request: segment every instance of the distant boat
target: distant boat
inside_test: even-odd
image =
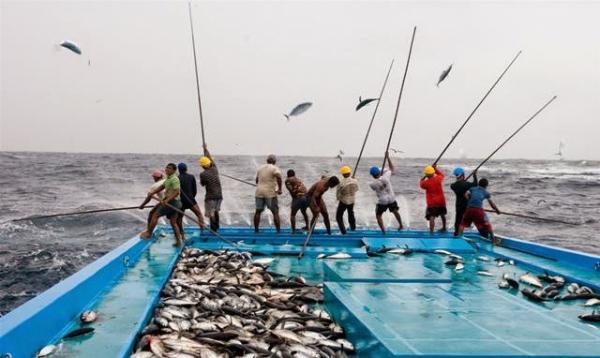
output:
[[[563,152],[565,147],[565,143],[561,140],[559,144],[558,151],[558,152],[554,154],[559,157],[559,160],[564,160],[564,154]]]

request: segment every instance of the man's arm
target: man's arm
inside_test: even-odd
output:
[[[280,195],[282,194],[282,178],[280,174],[276,174],[276,177],[278,188],[277,194]]]
[[[442,180],[444,177],[444,173],[437,168],[437,165],[434,165],[433,167],[435,171],[435,174],[441,178]]]
[[[474,171],[472,177],[473,175],[473,184],[478,185],[478,182],[477,171]]]
[[[151,201],[152,197],[161,191],[164,190],[164,185],[162,185],[153,191],[148,193],[142,204],[138,207],[141,209],[147,204]]]
[[[491,207],[495,210],[498,215],[502,214],[501,213],[500,211],[492,200],[488,198],[489,199],[487,199]]]
[[[391,173],[394,173],[395,169],[394,165],[393,164],[389,155],[389,152],[385,152],[387,153],[385,154],[388,164],[389,169]]]
[[[470,193],[468,190],[464,195],[465,199],[469,200],[470,198]]]

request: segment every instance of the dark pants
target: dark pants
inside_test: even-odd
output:
[[[458,233],[458,229],[461,223],[463,217],[466,210],[466,206],[456,206],[455,222],[454,227],[454,234],[456,237]]]
[[[339,229],[342,234],[346,234],[346,230],[343,217],[345,211],[348,210],[348,218],[350,229],[352,231],[356,230],[356,224],[354,212],[354,204],[345,204],[339,201],[336,213],[336,218],[339,228]]]
[[[219,212],[217,211],[215,211],[213,215],[210,218],[210,228],[211,230],[216,232],[220,228],[219,219]]]

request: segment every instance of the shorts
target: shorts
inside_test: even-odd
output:
[[[307,197],[305,196],[301,196],[303,197],[293,198],[291,204],[291,210],[295,212],[299,210],[303,210],[307,209],[309,205],[309,201]]]
[[[207,217],[211,217],[215,212],[219,212],[221,207],[222,199],[208,199],[206,200],[205,201],[205,216]]]
[[[190,209],[195,205],[198,203],[194,200],[193,202],[188,201],[184,202],[182,200],[182,205],[181,210],[185,211],[186,210]]]
[[[387,204],[377,204],[376,207],[376,215],[378,216],[382,214],[387,210],[390,210],[388,211],[393,212],[399,210],[399,207],[396,200],[394,202]]]
[[[468,228],[474,223],[479,231],[486,229],[488,230],[492,228],[488,221],[484,211],[482,208],[477,208],[469,207],[465,212],[462,219],[461,226]]]
[[[425,217],[428,221],[431,217],[436,217],[440,216],[445,215],[447,214],[447,210],[445,206],[441,207],[427,207]]]
[[[179,214],[177,211],[170,207],[165,205],[161,205],[158,212],[159,216],[165,216],[169,219],[175,217]],[[169,204],[179,209],[181,209],[182,205],[180,200],[175,199],[171,201],[170,200]]]
[[[273,214],[278,214],[278,201],[277,197],[269,198],[263,198],[255,197],[255,202],[256,210],[261,210],[261,211],[265,209],[265,205]]]

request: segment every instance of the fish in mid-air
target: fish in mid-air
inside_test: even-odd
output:
[[[449,74],[451,70],[453,65],[451,64],[447,69],[442,72],[440,76],[436,85],[438,87],[441,82],[444,81]]]
[[[305,102],[299,104],[292,109],[292,111],[288,114],[284,114],[284,117],[289,121],[291,116],[297,116],[305,112],[312,106],[312,102]]]
[[[66,40],[61,43],[60,42],[60,46],[70,50],[71,51],[79,55],[83,54],[79,46],[75,43],[71,41],[67,40]]]
[[[341,150],[339,150],[339,151],[335,158],[339,159],[341,163],[342,161],[343,163],[343,156],[345,153]]]
[[[377,98],[368,98],[363,100],[361,96],[359,96],[359,102],[355,110],[357,111],[361,109],[363,107],[374,101],[380,100]]]

